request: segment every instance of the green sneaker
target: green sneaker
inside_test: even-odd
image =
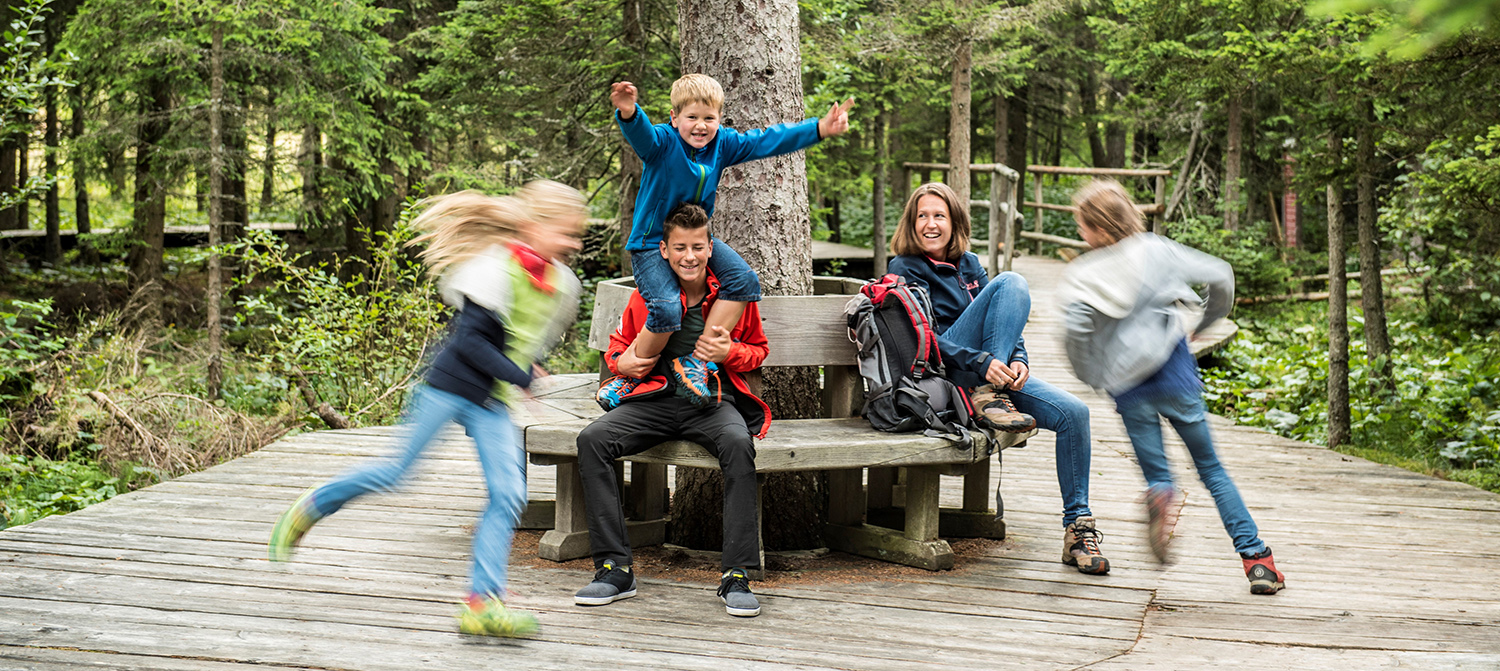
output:
[[[465,634],[491,636],[510,638],[529,638],[534,636],[540,631],[540,624],[536,617],[528,612],[510,609],[500,599],[492,598],[484,601],[482,608],[477,610],[467,603],[462,605],[458,615],[460,632]]]
[[[274,562],[285,562],[290,560],[294,550],[304,535],[320,518],[310,500],[315,488],[309,488],[281,516],[273,529],[268,546],[269,559]]]

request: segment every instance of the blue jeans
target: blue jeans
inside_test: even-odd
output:
[[[481,518],[473,539],[472,593],[504,597],[510,548],[516,522],[527,503],[525,461],[516,430],[504,405],[493,400],[482,407],[454,394],[422,385],[417,388],[407,409],[405,443],[392,458],[351,470],[317,489],[312,496],[313,505],[321,517],[330,515],[355,498],[370,493],[392,491],[401,482],[433,438],[451,420],[457,420],[475,442],[489,497],[489,503]]]
[[[666,333],[680,330],[682,314],[681,291],[677,276],[656,248],[632,252],[631,261],[636,285],[646,302],[648,313],[645,328],[654,333]],[[717,299],[740,302],[755,302],[761,300],[761,286],[757,275],[737,252],[715,237],[712,241],[712,252],[708,267],[720,284]]]
[[[1118,408],[1148,486],[1154,489],[1175,487],[1164,449],[1160,418],[1165,417],[1186,445],[1202,482],[1212,495],[1224,527],[1232,539],[1237,553],[1254,554],[1264,551],[1266,546],[1258,537],[1258,529],[1232,480],[1218,459],[1214,448],[1200,392],[1139,400],[1127,407]]]
[[[1021,391],[1005,390],[1019,411],[1035,417],[1039,428],[1056,432],[1055,455],[1058,482],[1063,501],[1063,526],[1070,524],[1079,517],[1092,515],[1089,505],[1089,474],[1091,459],[1091,438],[1088,409],[1082,400],[1032,375]],[[1021,347],[1021,339],[1030,311],[1029,289],[1024,277],[1012,272],[1004,272],[990,281],[975,299],[944,333],[944,337],[963,346],[988,352],[1008,365]],[[983,376],[970,371],[950,370],[947,375],[956,385],[973,388],[987,383]]]

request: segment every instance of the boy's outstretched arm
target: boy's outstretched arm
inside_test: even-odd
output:
[[[848,111],[853,105],[853,97],[842,103],[835,104],[826,116],[817,120],[809,119],[800,122],[779,124],[738,134],[731,129],[721,130],[721,137],[735,145],[726,149],[730,152],[726,166],[775,156],[804,149],[822,140],[841,134],[848,130]]]
[[[625,138],[643,162],[652,163],[671,137],[661,137],[643,110],[637,104],[638,90],[630,81],[612,83],[610,95],[611,102],[616,111],[616,122]]]

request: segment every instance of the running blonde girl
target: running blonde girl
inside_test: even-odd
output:
[[[426,232],[409,244],[426,246],[421,256],[438,279],[443,299],[458,310],[452,334],[407,405],[404,444],[392,458],[364,465],[302,495],[276,522],[268,548],[272,561],[288,561],[300,540],[314,524],[357,497],[374,492],[390,492],[400,483],[436,433],[451,420],[460,423],[475,442],[490,501],[474,535],[470,593],[458,616],[462,633],[525,638],[540,630],[535,615],[505,607],[508,556],[515,524],[526,503],[524,454],[504,401],[515,398],[513,387],[529,387],[534,363],[556,342],[575,315],[580,283],[562,260],[580,249],[579,238],[586,214],[584,198],[574,189],[554,182],[539,181],[526,184],[514,196],[492,197],[469,191],[429,199],[412,225]]]

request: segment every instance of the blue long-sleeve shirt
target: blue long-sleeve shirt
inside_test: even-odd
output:
[[[643,109],[637,105],[633,116],[627,121],[616,112],[615,118],[623,134],[643,162],[643,172],[635,206],[631,232],[626,247],[629,251],[655,250],[662,236],[663,222],[672,209],[685,202],[699,204],[712,217],[718,182],[723,169],[736,164],[802,150],[820,141],[816,118],[743,132],[722,126],[714,139],[701,149],[691,147],[669,123],[652,124]]]
[[[939,350],[947,364],[983,377],[995,356],[991,353],[971,348],[948,339],[943,335],[962,314],[989,282],[989,278],[975,253],[964,253],[956,264],[935,261],[923,255],[899,255],[890,260],[887,272],[903,276],[909,284],[921,286],[927,290],[932,301],[934,326],[938,334]],[[1029,364],[1023,339],[1019,339],[1010,361],[1001,362],[1007,364],[1016,361]]]

